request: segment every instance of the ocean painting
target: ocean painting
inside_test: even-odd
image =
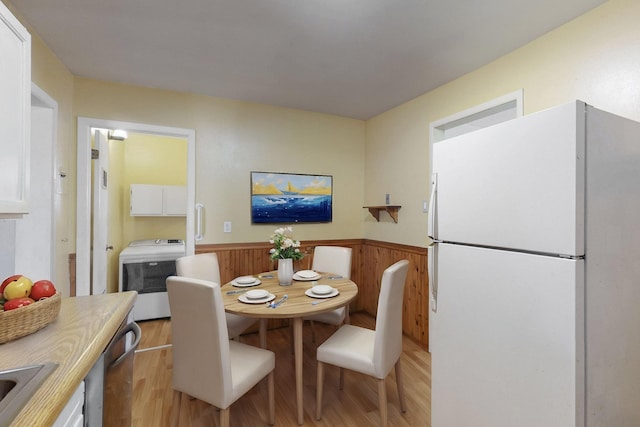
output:
[[[293,223],[316,222],[332,222],[332,176],[262,172],[251,172],[251,211],[253,223]]]

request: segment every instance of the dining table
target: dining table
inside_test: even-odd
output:
[[[304,419],[303,396],[303,319],[308,316],[331,311],[349,304],[358,294],[358,286],[349,279],[330,272],[315,272],[315,276],[310,274],[310,269],[294,273],[292,285],[280,285],[276,270],[251,276],[239,277],[223,285],[221,289],[226,312],[260,319],[259,327],[260,347],[267,348],[266,332],[268,319],[291,319],[293,323],[293,331],[296,389],[297,423],[302,426]],[[248,298],[252,290],[266,290],[269,295],[264,298]],[[311,290],[318,285],[327,285],[332,289],[329,293],[317,294]],[[329,289],[325,286],[324,292]]]

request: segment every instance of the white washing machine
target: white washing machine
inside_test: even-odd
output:
[[[170,312],[166,287],[166,277],[176,274],[175,260],[185,255],[185,245],[182,239],[152,239],[150,240],[139,240],[133,241],[119,254],[119,291],[127,291],[134,290],[138,292],[138,296],[132,312],[134,321],[170,317]]]

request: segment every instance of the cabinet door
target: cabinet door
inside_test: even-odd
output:
[[[130,198],[130,212],[131,216],[161,216],[163,213],[163,187],[158,185],[132,184],[131,187]]]
[[[67,403],[53,425],[53,427],[74,427],[83,425],[83,411],[85,394],[84,385],[84,381],[82,381]]]
[[[2,65],[0,67],[0,151],[3,165],[0,169],[0,217],[17,217],[28,212],[29,166],[30,97],[31,93],[31,40],[28,32],[0,1],[0,55]]]
[[[186,216],[187,212],[186,202],[187,203],[187,190],[185,186],[165,186],[164,189],[164,214],[171,216]]]

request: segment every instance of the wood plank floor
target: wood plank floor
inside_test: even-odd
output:
[[[318,344],[330,336],[337,328],[316,322],[314,329],[316,333],[316,344],[312,342],[309,324],[304,324],[304,426],[337,426],[354,427],[379,425],[376,381],[372,378],[349,371],[345,373],[345,388],[341,391],[338,387],[339,370],[329,366],[325,369],[323,416],[321,421],[315,420],[316,402],[316,369],[315,350]],[[171,383],[172,367],[171,328],[169,319],[139,322],[143,332],[141,343],[134,359],[132,425],[136,427],[159,426],[169,426],[174,403],[174,394]],[[394,373],[393,369],[386,382],[388,399],[389,425],[395,427],[418,426],[430,426],[430,354],[405,336],[403,343],[402,367],[408,411],[404,414],[400,411]],[[276,353],[276,413],[275,426],[296,426],[294,362],[291,343],[291,330],[287,327],[268,331],[268,348]],[[230,418],[232,426],[266,426],[268,417],[266,381],[263,381],[232,405]],[[183,398],[180,404],[180,426],[219,426],[219,417],[215,408],[197,399]],[[359,312],[351,315],[351,324],[373,328],[376,321],[370,316]],[[240,339],[247,344],[258,345],[258,334],[247,334]]]

